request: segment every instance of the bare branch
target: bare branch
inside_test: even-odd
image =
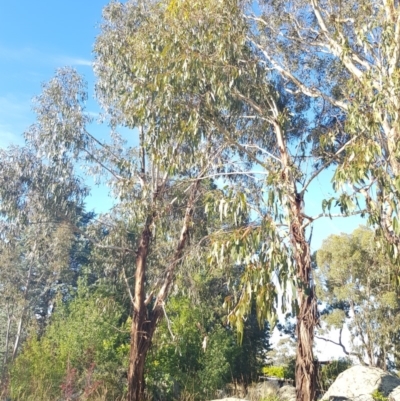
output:
[[[164,301],[161,305],[165,318],[167,322],[167,324],[168,330],[172,338],[172,340],[175,340],[175,336],[172,331],[170,321],[168,317],[165,309],[164,303]]]
[[[248,145],[245,144],[242,146],[250,148],[254,148],[266,154],[270,157],[274,159],[280,163],[282,163],[282,161],[278,158],[269,152],[264,149],[263,149],[257,145],[250,144]]]
[[[354,352],[348,351],[342,341],[342,335],[343,327],[341,327],[339,333],[339,338],[338,342],[337,342],[333,340],[322,337],[316,335],[315,338],[334,344],[341,347],[344,353],[349,356],[355,356],[359,359],[360,363],[366,366],[365,362],[363,360],[362,356],[359,354]]]
[[[309,220],[304,224],[303,224],[302,228],[306,227],[314,221],[319,219],[323,217],[336,218],[338,218],[343,217],[341,218],[362,214],[362,213],[366,213],[368,212],[364,209],[345,214],[337,214],[321,213],[315,216],[309,216],[303,213],[302,215],[305,219]]]
[[[125,282],[129,297],[131,301],[132,305],[134,305],[134,298],[132,293],[130,287],[126,274],[125,268],[124,266],[122,267],[123,277]]]

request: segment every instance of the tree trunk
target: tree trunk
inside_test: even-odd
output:
[[[144,370],[147,353],[150,347],[155,330],[159,322],[163,315],[163,307],[165,299],[167,298],[175,269],[182,259],[184,248],[187,242],[189,235],[190,223],[192,218],[196,196],[199,187],[200,179],[193,183],[189,199],[187,205],[181,232],[179,240],[171,262],[165,272],[164,281],[157,296],[153,310],[149,311],[145,297],[145,292],[144,285],[146,269],[146,263],[150,245],[151,234],[150,227],[156,215],[154,214],[148,218],[139,243],[136,262],[134,308],[131,329],[131,333],[130,354],[128,376],[128,401],[139,401],[143,400],[145,387],[144,376]]]
[[[305,229],[303,226],[303,210],[304,206],[303,201],[303,193],[297,191],[296,184],[296,180],[291,171],[293,163],[291,161],[285,137],[279,122],[279,110],[276,105],[272,110],[274,114],[275,118],[272,122],[281,156],[280,160],[282,164],[283,168],[281,175],[282,180],[286,185],[288,196],[288,209],[291,247],[293,251],[295,261],[297,284],[298,305],[299,309],[297,317],[297,326],[296,330],[297,340],[296,365],[295,373],[296,389],[296,401],[313,401],[316,394],[316,383],[317,373],[313,355],[314,330],[318,322],[317,304],[312,277],[312,268],[310,252],[310,246],[305,237]]]
[[[147,334],[144,326],[147,317],[145,301],[145,288],[144,288],[147,258],[149,251],[151,236],[151,225],[155,217],[154,213],[148,216],[140,239],[137,253],[136,262],[133,314],[132,319],[131,330],[130,353],[128,375],[128,401],[139,401],[143,398],[144,386],[144,367],[147,351],[150,345],[151,340]]]
[[[298,303],[299,309],[297,319],[297,326],[296,330],[297,340],[296,365],[295,373],[296,389],[296,401],[314,401],[316,394],[316,383],[317,371],[313,354],[314,330],[318,322],[317,305],[312,276],[312,268],[309,243],[305,240],[305,231],[302,226],[303,222],[302,211],[302,201],[297,193],[292,204],[290,230],[292,247],[295,253],[296,269],[296,273],[298,281]]]
[[[13,349],[12,356],[12,361],[16,358],[20,343],[22,332],[23,325],[23,321],[25,316],[25,312],[27,307],[28,294],[31,282],[32,268],[32,264],[29,268],[24,292],[23,297],[23,301],[20,319],[18,324],[16,336]]]

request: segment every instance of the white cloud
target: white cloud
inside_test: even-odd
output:
[[[38,62],[42,64],[54,64],[58,66],[68,65],[75,66],[92,66],[93,62],[90,60],[84,58],[65,55],[54,55],[48,54],[36,49],[28,47],[14,48],[8,48],[0,45],[0,57],[4,60],[25,61]]]
[[[4,60],[24,60],[33,58],[37,56],[37,52],[33,49],[28,47],[18,48],[11,48],[5,47],[0,45],[0,57]]]
[[[93,64],[93,62],[89,60],[81,58],[71,57],[66,56],[63,56],[59,57],[55,57],[54,60],[60,64],[64,65],[79,66],[90,66],[90,68]]]

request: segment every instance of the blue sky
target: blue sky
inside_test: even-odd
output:
[[[109,2],[105,0],[84,1],[80,0],[58,1],[42,0],[34,1],[24,0],[20,1],[2,1],[0,17],[0,147],[5,147],[11,143],[22,144],[22,134],[36,118],[31,111],[31,98],[41,93],[41,83],[50,80],[56,69],[66,65],[75,67],[88,81],[90,96],[87,107],[88,111],[99,112],[93,97],[94,76],[91,68],[93,43],[99,31],[102,8]],[[323,218],[315,224],[313,235],[313,249],[317,250],[323,239],[332,233],[350,232],[362,222],[359,218],[335,219]],[[330,198],[331,187],[329,174],[323,174],[313,185],[306,197],[307,213],[313,215],[320,212],[323,197]],[[107,189],[96,187],[92,192],[92,196],[87,203],[89,209],[94,208],[98,211],[104,211],[112,204],[111,199],[107,198]],[[93,125],[92,130],[101,129]]]
[[[77,69],[87,80],[90,94],[87,106],[88,111],[97,112],[98,108],[93,98],[94,77],[91,66],[93,58],[92,51],[95,38],[99,32],[102,9],[109,1],[102,0],[81,1],[77,0],[59,1],[41,0],[35,1],[22,0],[18,1],[2,1],[0,17],[0,147],[23,143],[22,133],[36,120],[31,110],[31,99],[41,93],[41,84],[51,79],[58,67],[71,66]],[[107,209],[111,204],[111,200],[107,198],[107,190],[100,188],[94,188],[92,196],[88,201],[88,207],[101,211]],[[93,125],[92,130],[101,129]]]
[[[107,4],[107,0],[77,1],[79,0],[59,1],[42,0],[34,1],[24,0],[20,1],[2,1],[0,17],[0,146],[13,142],[21,141],[21,133],[35,120],[31,110],[31,98],[41,93],[41,84],[51,78],[57,68],[67,65],[75,67],[78,71],[84,75],[92,89],[94,80],[91,67],[93,43],[98,32],[98,26],[101,20],[101,13],[103,6]],[[95,102],[89,102],[88,107],[94,106]]]

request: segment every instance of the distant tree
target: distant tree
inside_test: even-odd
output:
[[[77,226],[85,226],[88,216],[83,215],[81,202],[86,190],[72,173],[64,182],[55,173],[54,168],[44,163],[27,149],[12,148],[0,151],[1,172],[0,177],[0,213],[2,217],[0,221],[0,302],[2,313],[0,317],[2,324],[0,324],[1,344],[0,352],[2,356],[0,365],[4,374],[9,362],[15,359],[23,341],[26,337],[31,323],[37,323],[39,330],[43,330],[53,305],[55,297],[59,291],[68,292],[68,287],[76,280],[85,252],[69,223],[73,221]]]
[[[340,359],[330,361],[326,364],[320,367],[319,380],[320,389],[324,392],[328,390],[330,386],[334,383],[339,374],[343,372],[352,366],[352,361],[347,358],[338,358]]]
[[[373,231],[364,227],[360,227],[351,234],[344,234],[331,236],[323,242],[321,249],[317,251],[318,277],[318,292],[320,300],[327,304],[325,313],[321,317],[328,328],[339,328],[340,334],[337,345],[341,346],[346,354],[356,356],[361,363],[384,369],[391,369],[397,366],[399,358],[400,318],[400,311],[399,290],[392,278],[398,275],[398,267],[392,264],[389,256],[383,252],[377,245]],[[342,342],[341,333],[346,325],[351,335],[350,349]]]
[[[294,339],[286,337],[281,338],[267,354],[267,361],[269,365],[276,366],[286,367],[292,361],[295,356],[296,352],[296,345]]]

